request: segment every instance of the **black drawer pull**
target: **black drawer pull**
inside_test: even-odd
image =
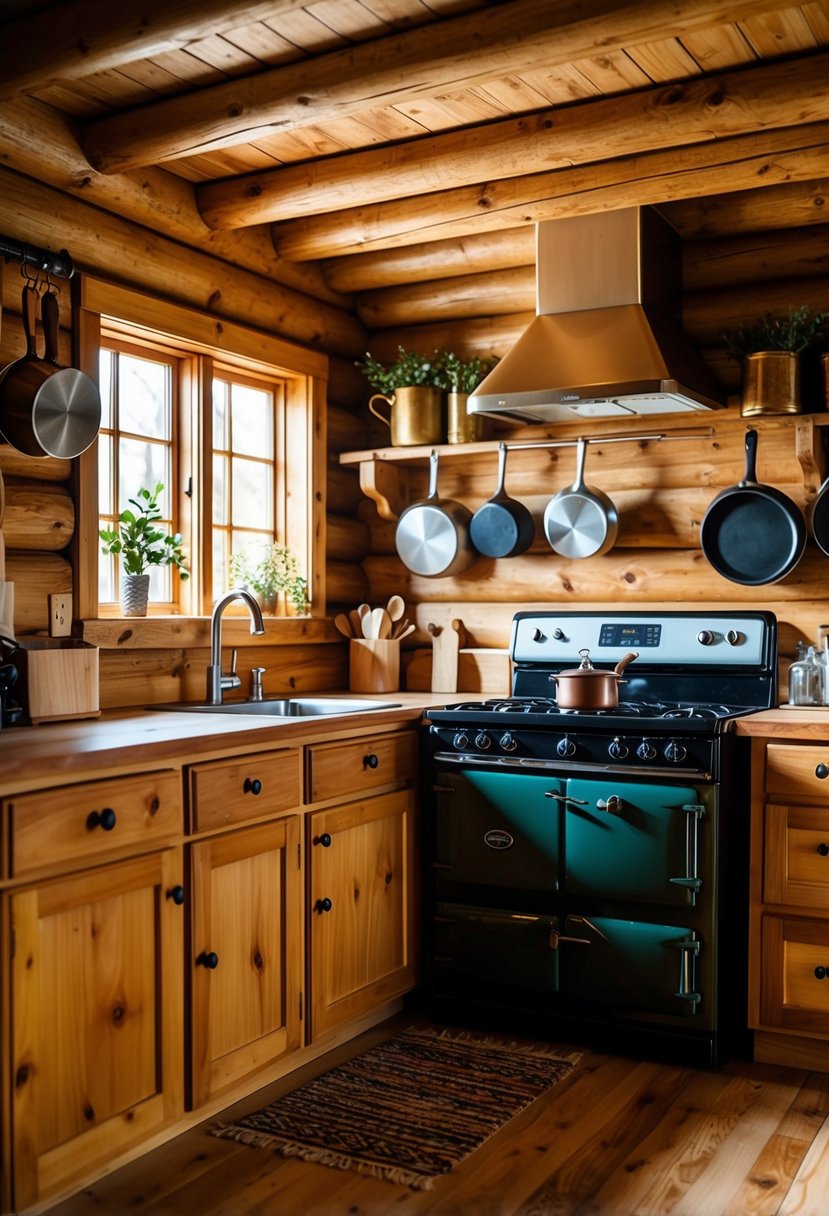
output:
[[[330,847],[332,840],[330,833],[325,832],[313,839],[313,845],[320,845],[325,848]]]
[[[243,792],[247,793],[249,792],[256,796],[260,794],[262,790],[262,784],[261,779],[246,777],[243,784]]]
[[[821,843],[816,848],[817,853],[824,857],[829,855],[829,844]]]
[[[331,899],[327,897],[318,900],[315,906],[317,911],[322,912],[327,912],[331,910],[333,905]]]
[[[829,767],[822,763],[820,763],[816,766],[815,775],[818,779],[826,779],[829,774]]]
[[[820,965],[814,968],[814,973],[815,977],[819,980],[823,980],[829,973],[826,967]]]
[[[219,961],[218,955],[214,952],[204,952],[203,950],[195,960],[197,966],[203,966],[210,970],[216,969]]]
[[[365,756],[363,762],[365,767],[372,769],[377,769],[379,765],[379,759],[376,754],[372,753]]]
[[[183,885],[177,885],[166,892],[166,897],[172,900],[173,903],[179,906],[183,905],[185,901],[185,891]]]
[[[111,807],[107,807],[100,811],[94,811],[90,813],[87,819],[86,824],[88,830],[92,830],[100,826],[103,830],[108,832],[113,830],[116,826],[117,820],[116,812]]]

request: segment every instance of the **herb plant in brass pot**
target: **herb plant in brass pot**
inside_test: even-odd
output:
[[[401,345],[398,349],[398,359],[387,367],[367,353],[365,361],[357,364],[371,386],[379,391],[372,395],[368,403],[368,409],[390,429],[391,446],[435,445],[442,442],[444,433],[443,400],[441,388],[437,379],[436,358],[406,351]],[[376,405],[377,401],[388,405],[388,417]]]
[[[741,414],[746,417],[781,414],[797,414],[802,410],[800,391],[801,369],[801,355],[819,334],[826,318],[822,313],[812,314],[807,305],[797,308],[791,307],[786,317],[776,318],[769,313],[752,324],[743,326],[725,338],[729,353],[742,364],[742,383]]]

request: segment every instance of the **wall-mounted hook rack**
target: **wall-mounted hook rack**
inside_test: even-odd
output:
[[[0,236],[0,257],[6,260],[16,260],[24,267],[29,267],[47,274],[70,279],[76,270],[67,250],[55,252],[20,242],[11,238]]]

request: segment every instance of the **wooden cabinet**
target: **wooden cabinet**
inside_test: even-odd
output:
[[[15,1209],[22,1209],[88,1176],[118,1154],[172,1123],[183,1110],[182,969],[183,908],[176,900],[182,884],[181,849],[171,849],[16,890],[8,898],[13,947],[10,984],[11,1034],[11,1110]]]
[[[415,957],[412,864],[415,811],[414,796],[410,791],[399,791],[312,814],[309,825],[311,1030],[315,1038],[410,990],[415,985]]]
[[[755,1057],[760,1060],[829,1070],[829,745],[757,741],[753,742],[752,869],[750,937],[750,1023],[755,1029]]]
[[[302,792],[302,750],[295,747],[194,765],[188,767],[188,778],[191,830],[197,833],[248,821],[267,818],[300,805]]]
[[[300,1003],[301,999],[302,898],[299,816],[293,815],[265,824],[206,839],[192,845],[192,957],[190,961],[192,992],[191,1040],[192,1102],[196,1106],[301,1045]]]
[[[313,803],[359,796],[386,788],[410,787],[414,784],[417,767],[417,738],[414,730],[383,735],[377,735],[368,740],[327,743],[308,747],[309,802]]]

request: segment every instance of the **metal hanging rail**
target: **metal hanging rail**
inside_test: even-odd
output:
[[[47,274],[70,279],[76,271],[68,251],[53,252],[39,247],[29,245],[0,235],[0,256],[7,261],[14,260],[20,262],[23,268],[29,267]]]

